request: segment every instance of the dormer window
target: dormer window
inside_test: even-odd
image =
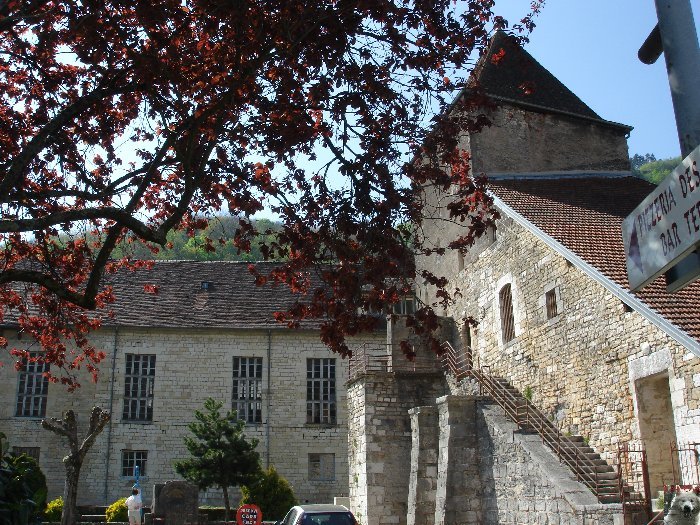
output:
[[[210,291],[213,287],[213,282],[209,281],[202,281],[201,284],[200,289],[203,291]]]
[[[415,313],[415,300],[413,296],[404,296],[398,303],[393,304],[393,313],[401,315],[409,315]]]

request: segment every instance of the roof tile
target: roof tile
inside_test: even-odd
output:
[[[499,198],[545,233],[555,239],[596,268],[605,276],[629,291],[626,266],[626,261],[621,228],[622,221],[655,187],[651,184],[633,176],[613,177],[600,177],[591,176],[576,178],[526,178],[494,179],[490,181],[490,189]],[[673,294],[666,293],[665,281],[662,275],[646,287],[633,294],[662,316],[700,342],[700,280]]]

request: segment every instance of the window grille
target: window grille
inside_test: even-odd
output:
[[[24,454],[34,459],[39,463],[40,453],[40,447],[32,447],[12,446],[12,453],[17,456]]]
[[[309,479],[311,481],[330,481],[335,480],[335,454],[331,453],[312,453],[308,455]]]
[[[515,333],[513,309],[511,288],[511,284],[507,284],[499,291],[500,312],[502,336],[503,343],[507,343],[515,338]]]
[[[547,319],[552,319],[558,315],[558,309],[556,293],[555,289],[552,289],[546,292],[545,297],[546,311]]]
[[[49,383],[48,379],[45,375],[49,370],[49,364],[44,362],[36,361],[40,356],[40,352],[29,352],[29,358],[23,361],[23,365],[18,378],[18,390],[16,408],[16,416],[25,417],[45,417]]]
[[[336,402],[335,359],[329,358],[316,358],[314,359],[307,359],[307,414],[306,423],[319,424],[336,424]]]
[[[126,367],[124,397],[123,419],[135,421],[153,421],[153,405],[156,356],[150,355],[126,354]]]
[[[238,419],[245,421],[247,423],[262,423],[262,366],[263,362],[262,358],[256,357],[247,358],[245,357],[233,357],[233,379],[232,402],[233,409],[236,410]]]
[[[147,471],[146,469],[148,452],[141,450],[122,450],[122,476],[131,478],[135,477],[135,467],[139,466],[139,476],[142,477],[147,475]]]

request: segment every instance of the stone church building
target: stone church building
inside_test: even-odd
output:
[[[417,340],[416,347],[423,362],[413,370],[393,370],[394,355],[376,356],[376,363],[352,375],[349,389],[351,506],[366,524],[450,525],[512,523],[648,523],[656,495],[667,484],[700,484],[700,282],[668,295],[663,277],[637,293],[629,291],[620,223],[654,187],[630,173],[626,139],[632,128],[602,119],[507,35],[498,32],[471,77],[496,103],[487,113],[492,125],[478,134],[461,136],[461,146],[470,152],[473,172],[489,175],[489,190],[501,218],[466,254],[452,251],[418,260],[418,266],[448,277],[451,289],[459,289],[458,299],[443,315],[445,355],[431,363]],[[462,225],[449,220],[447,205],[454,195],[426,186],[423,197],[434,218],[424,224],[426,237],[442,248],[461,233]],[[417,302],[434,302],[434,290],[417,282]]]
[[[61,461],[68,445],[57,436],[41,428],[40,422],[43,417],[60,417],[63,410],[75,409],[81,437],[86,431],[90,408],[95,404],[109,410],[113,416],[86,457],[79,489],[79,504],[108,504],[129,494],[134,481],[134,468],[139,465],[144,498],[149,504],[154,484],[178,478],[172,463],[188,456],[183,440],[189,433],[187,426],[209,396],[224,403],[224,411],[233,408],[246,424],[245,434],[260,441],[257,448],[264,467],[271,465],[291,483],[299,501],[326,502],[348,494],[346,383],[349,362],[330,352],[320,341],[317,324],[305,322],[298,331],[274,322],[273,312],[290,306],[295,298],[285,287],[256,286],[246,263],[224,262],[160,261],[150,270],[117,274],[115,284],[118,290],[113,319],[107,319],[90,340],[106,353],[98,383],[93,385],[86,373],[80,389],[68,394],[62,385],[48,384],[35,365],[17,373],[11,365],[0,368],[0,425],[12,449],[37,457],[48,481],[49,499],[63,494],[64,469]],[[350,341],[351,349],[386,343],[383,331]],[[213,490],[200,494],[200,503],[222,504],[220,492]],[[15,327],[5,326],[2,333],[12,344],[24,344]],[[144,293],[145,285],[155,285],[159,293]]]

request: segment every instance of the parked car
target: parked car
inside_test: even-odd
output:
[[[282,520],[277,521],[275,525],[358,525],[352,513],[345,507],[341,505],[321,504],[306,504],[292,507]]]

